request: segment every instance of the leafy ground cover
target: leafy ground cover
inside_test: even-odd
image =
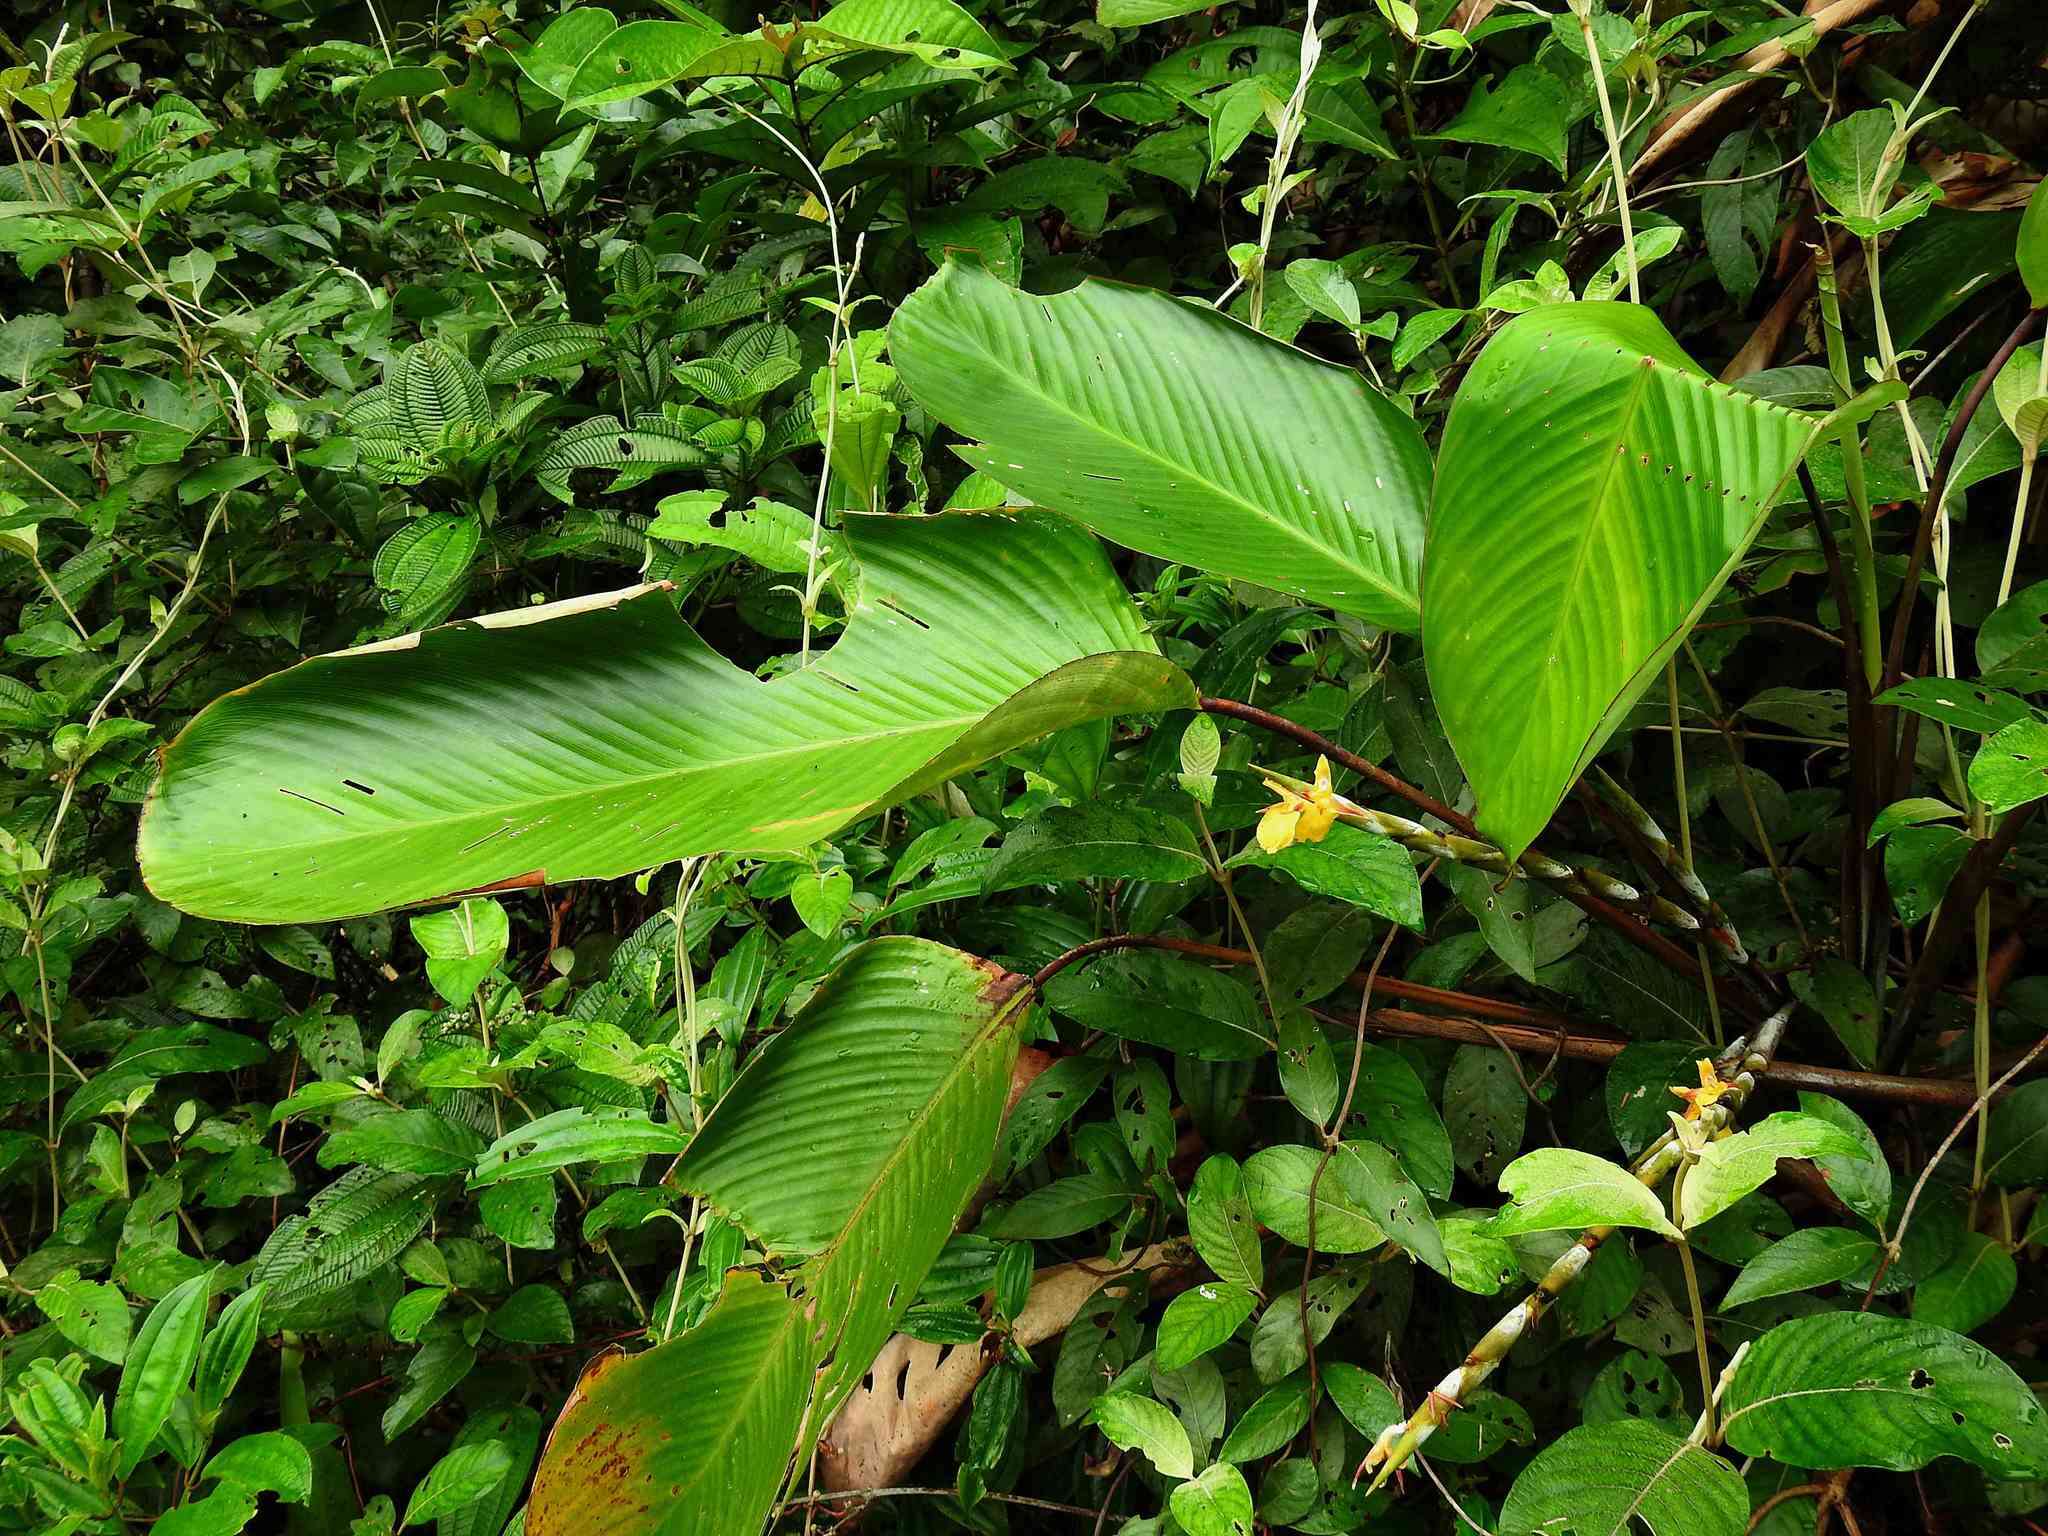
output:
[[[2041,1257],[2047,1234],[2047,589],[2037,457],[2048,428],[2048,27],[2031,0],[1234,4],[853,0],[765,18],[723,6],[264,4],[52,9],[0,38],[0,1326],[0,1533],[334,1536],[1004,1530],[1721,1536],[2038,1529],[2048,1502]]]

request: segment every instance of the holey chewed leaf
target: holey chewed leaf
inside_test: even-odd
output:
[[[1715,383],[1686,356],[1651,311],[1622,303],[1579,303],[1535,309],[1507,324],[1480,355],[1459,391],[1442,440],[1425,574],[1425,658],[1440,717],[1475,792],[1480,826],[1515,856],[1527,846],[1727,578],[1761,526],[1813,432],[1807,417]]]
[[[1317,360],[1212,310],[1145,289],[1094,280],[1053,298],[1021,293],[973,264],[951,263],[901,305],[890,327],[891,358],[917,401],[950,427],[980,441],[961,455],[1007,487],[1132,549],[1264,585],[1403,632],[1419,627],[1417,584],[1428,508],[1429,457],[1419,427],[1350,370]]]
[[[991,1161],[1017,1049],[1018,977],[924,939],[880,938],[853,952],[790,1025],[761,1050],[711,1116],[680,1163],[677,1182],[743,1227],[754,1245],[784,1264],[777,1279],[734,1270],[720,1299],[697,1327],[638,1356],[602,1360],[587,1372],[553,1430],[535,1482],[526,1528],[531,1536],[721,1536],[761,1530],[793,1456],[800,1462],[896,1327]]]
[[[1571,1430],[1533,1459],[1517,1477],[1496,1525],[1500,1536],[1627,1536],[1641,1528],[1657,1536],[1741,1536],[1747,1527],[1750,1501],[1743,1479],[1726,1460],[1646,1422],[1625,1420]]]
[[[2048,1416],[2024,1380],[1988,1350],[1946,1329],[1874,1313],[1833,1312],[1786,1321],[1759,1339],[1738,1369],[1722,1402],[1727,1443],[1745,1454],[1767,1456],[1788,1466],[1820,1471],[1863,1465],[1899,1471],[1915,1470],[1942,1456],[1960,1457],[1998,1480],[2048,1477]]]
[[[862,578],[847,632],[808,668],[764,683],[715,654],[653,589],[450,625],[417,637],[314,659],[213,703],[169,747],[139,834],[145,876],[163,901],[214,917],[271,923],[332,919],[485,887],[616,876],[697,852],[775,852],[807,846],[858,816],[1057,728],[1109,715],[1192,705],[1192,685],[1157,653],[1096,540],[1055,517],[964,514],[849,519]]]

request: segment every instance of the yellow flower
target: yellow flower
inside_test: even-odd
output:
[[[1699,1088],[1671,1087],[1670,1092],[1689,1103],[1684,1118],[1697,1121],[1704,1109],[1714,1105],[1735,1086],[1719,1079],[1713,1064],[1709,1059],[1701,1058],[1696,1061],[1699,1078]]]
[[[1341,799],[1334,791],[1328,758],[1319,756],[1313,785],[1299,789],[1271,778],[1264,779],[1265,785],[1281,799],[1262,814],[1257,831],[1257,841],[1265,853],[1276,853],[1300,841],[1321,842],[1336,820]]]

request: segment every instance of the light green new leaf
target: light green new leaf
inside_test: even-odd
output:
[[[785,852],[809,846],[851,820],[1045,733],[1085,720],[1192,704],[1191,685],[1157,653],[1098,543],[1059,519],[960,513],[930,518],[850,518],[862,582],[846,633],[809,667],[764,683],[716,655],[653,589],[527,610],[313,660],[215,702],[172,743],[144,814],[140,856],[153,891],[175,906],[242,921],[318,921],[488,887],[618,876],[696,852]]]
[[[1970,1461],[1995,1480],[2048,1477],[2048,1416],[2026,1383],[2002,1361],[1966,1338],[1942,1328],[1876,1313],[1832,1312],[1784,1322],[1757,1341],[1736,1372],[1723,1401],[1726,1442],[1744,1454],[1767,1456],[1788,1466],[1820,1471],[1860,1465],[1909,1472],[1945,1455]]]
[[[1479,825],[1515,856],[1524,850],[1728,577],[1762,525],[1812,432],[1799,414],[1717,384],[1685,355],[1650,311],[1619,303],[1582,303],[1536,309],[1507,324],[1481,354],[1458,393],[1443,436],[1424,582],[1429,597],[1424,636],[1430,683],[1445,728],[1476,794]]]
[[[1860,1155],[1863,1149],[1857,1137],[1818,1116],[1782,1111],[1765,1118],[1751,1128],[1709,1143],[1696,1165],[1686,1173],[1680,1203],[1680,1220],[1688,1230],[1721,1213],[1774,1176],[1778,1159]]]
[[[814,35],[854,47],[911,55],[929,67],[940,69],[980,69],[1006,65],[1007,53],[972,14],[951,0],[843,0],[803,29],[807,36]]]
[[[1514,1201],[1494,1218],[1491,1230],[1495,1236],[1604,1226],[1643,1228],[1676,1238],[1678,1234],[1656,1195],[1621,1166],[1575,1148],[1543,1148],[1518,1158],[1501,1171],[1500,1188]]]
[[[442,998],[453,1007],[466,1007],[480,984],[503,962],[509,946],[509,918],[500,903],[486,898],[471,898],[446,911],[411,918],[410,931],[425,953],[428,978]]]
[[[155,1437],[168,1419],[178,1396],[186,1390],[199,1357],[212,1276],[210,1268],[181,1283],[154,1306],[129,1347],[114,1402],[112,1428],[121,1441],[118,1474],[125,1479],[150,1453]]]
[[[1994,398],[2001,416],[2020,445],[2023,459],[2032,459],[2038,456],[2044,436],[2048,436],[2048,391],[2041,387],[2043,344],[2038,342],[2018,349],[1994,379]]]
[[[1418,581],[1428,504],[1429,458],[1419,427],[1350,371],[1314,359],[1212,310],[1141,288],[1092,281],[1053,298],[1023,294],[973,265],[953,263],[906,300],[890,325],[891,354],[903,382],[927,411],[982,445],[961,450],[967,461],[1013,490],[1135,550],[1254,582],[1405,632],[1418,628]]]
[[[1185,1428],[1170,1409],[1152,1399],[1129,1392],[1115,1390],[1097,1399],[1089,1418],[1112,1443],[1125,1450],[1135,1450],[1143,1453],[1162,1476],[1187,1479],[1193,1472],[1192,1450]]]
[[[1159,1320],[1156,1338],[1156,1369],[1176,1372],[1228,1341],[1257,1307],[1257,1296],[1244,1286],[1218,1281],[1200,1283],[1171,1300]]]
[[[1017,1047],[1016,977],[926,940],[885,937],[854,951],[791,1024],[758,1053],[699,1133],[677,1169],[677,1183],[732,1218],[761,1250],[784,1261],[787,1285],[734,1270],[719,1301],[700,1325],[643,1354],[592,1366],[555,1427],[534,1484],[528,1535],[719,1536],[764,1522],[793,1455],[800,1460],[891,1334],[990,1164]]]
[[[1255,1511],[1250,1490],[1241,1472],[1230,1462],[1218,1461],[1196,1477],[1173,1488],[1168,1503],[1176,1524],[1189,1536],[1251,1536]]]
[[[1621,1421],[1571,1430],[1535,1457],[1517,1477],[1495,1525],[1500,1536],[1548,1536],[1567,1529],[1575,1536],[1628,1536],[1640,1528],[1656,1536],[1742,1536],[1748,1525],[1750,1498],[1741,1475],[1726,1460],[1647,1422]]]

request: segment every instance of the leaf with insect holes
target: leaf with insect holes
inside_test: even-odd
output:
[[[1991,735],[1972,759],[1967,773],[1971,793],[1993,812],[2002,813],[2048,796],[2048,724],[2031,718],[2019,720]]]
[[[1820,1472],[1855,1465],[1911,1472],[1942,1456],[1960,1457],[1998,1480],[2048,1476],[2048,1415],[2021,1377],[1984,1348],[1946,1329],[1873,1312],[1835,1311],[1781,1323],[1757,1341],[1737,1369],[1723,1399],[1722,1423],[1728,1444],[1737,1451]]]
[[[1657,1426],[1634,1420],[1573,1429],[1544,1449],[1517,1475],[1497,1523],[1501,1533],[1533,1533],[1569,1529],[1576,1536],[1625,1536],[1639,1527],[1655,1536],[1744,1536],[1751,1502],[1741,1475],[1724,1459]]]
[[[849,518],[861,593],[842,638],[810,666],[764,683],[717,655],[677,617],[665,593],[643,589],[451,626],[408,640],[318,658],[215,701],[168,748],[139,833],[144,876],[160,900],[218,917],[265,921],[319,921],[488,887],[610,877],[708,851],[799,852],[875,806],[893,803],[1055,729],[1124,712],[1151,712],[1194,703],[1187,679],[1158,653],[1097,542],[1073,526],[1045,515]],[[999,568],[1002,581],[963,581],[960,572]]]

